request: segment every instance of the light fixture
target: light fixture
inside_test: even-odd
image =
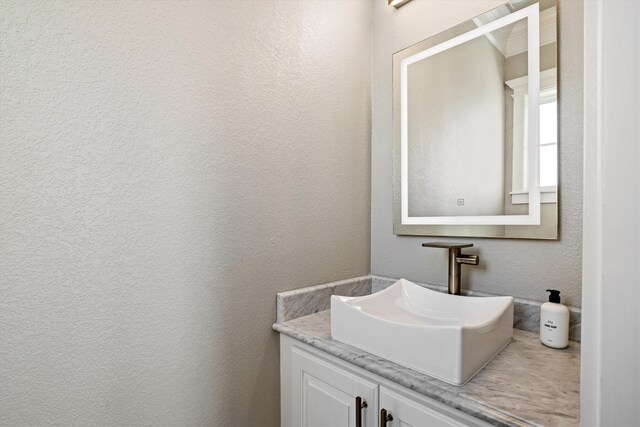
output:
[[[395,7],[396,9],[402,6],[411,0],[388,0],[388,5],[391,5]]]

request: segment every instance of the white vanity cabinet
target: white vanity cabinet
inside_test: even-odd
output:
[[[294,339],[281,334],[281,411],[282,427],[367,427],[382,426],[380,415],[385,410],[390,416],[386,427],[413,426],[488,426],[485,422],[449,407],[441,403],[425,397]]]
[[[379,400],[380,408],[386,410],[388,414],[391,414],[392,420],[386,424],[388,427],[397,426],[411,426],[415,427],[422,426],[481,426],[488,425],[483,422],[453,409],[447,407],[441,408],[438,407],[441,403],[433,401],[416,401],[381,384],[380,389]]]
[[[294,345],[291,349],[292,406],[291,404],[293,425],[313,427],[330,426],[360,427],[376,425],[374,415],[377,411],[378,384],[341,368],[330,362],[315,356]]]

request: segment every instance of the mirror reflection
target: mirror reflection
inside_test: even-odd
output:
[[[526,74],[526,48],[517,55],[507,50],[507,42],[516,29],[526,35],[527,20],[520,21],[409,65],[407,74],[408,114],[408,160],[409,216],[452,216],[505,215],[505,190],[509,188],[505,174],[505,143],[507,131],[507,98],[511,90],[506,83],[506,67],[523,56]]]

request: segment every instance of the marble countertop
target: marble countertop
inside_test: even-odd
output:
[[[572,341],[567,348],[562,350],[551,349],[541,344],[537,334],[515,329],[512,342],[502,351],[479,373],[464,386],[454,386],[331,339],[330,326],[330,311],[326,310],[291,320],[278,322],[272,326],[277,331],[317,348],[386,379],[450,406],[494,425],[503,426],[571,426],[579,424],[579,382],[580,344]]]

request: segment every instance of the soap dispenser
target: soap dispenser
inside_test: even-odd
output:
[[[549,302],[542,304],[540,311],[540,340],[544,345],[555,348],[564,348],[568,345],[569,323],[569,311],[567,307],[560,303],[560,291],[551,289],[545,290],[550,293],[549,298]]]

